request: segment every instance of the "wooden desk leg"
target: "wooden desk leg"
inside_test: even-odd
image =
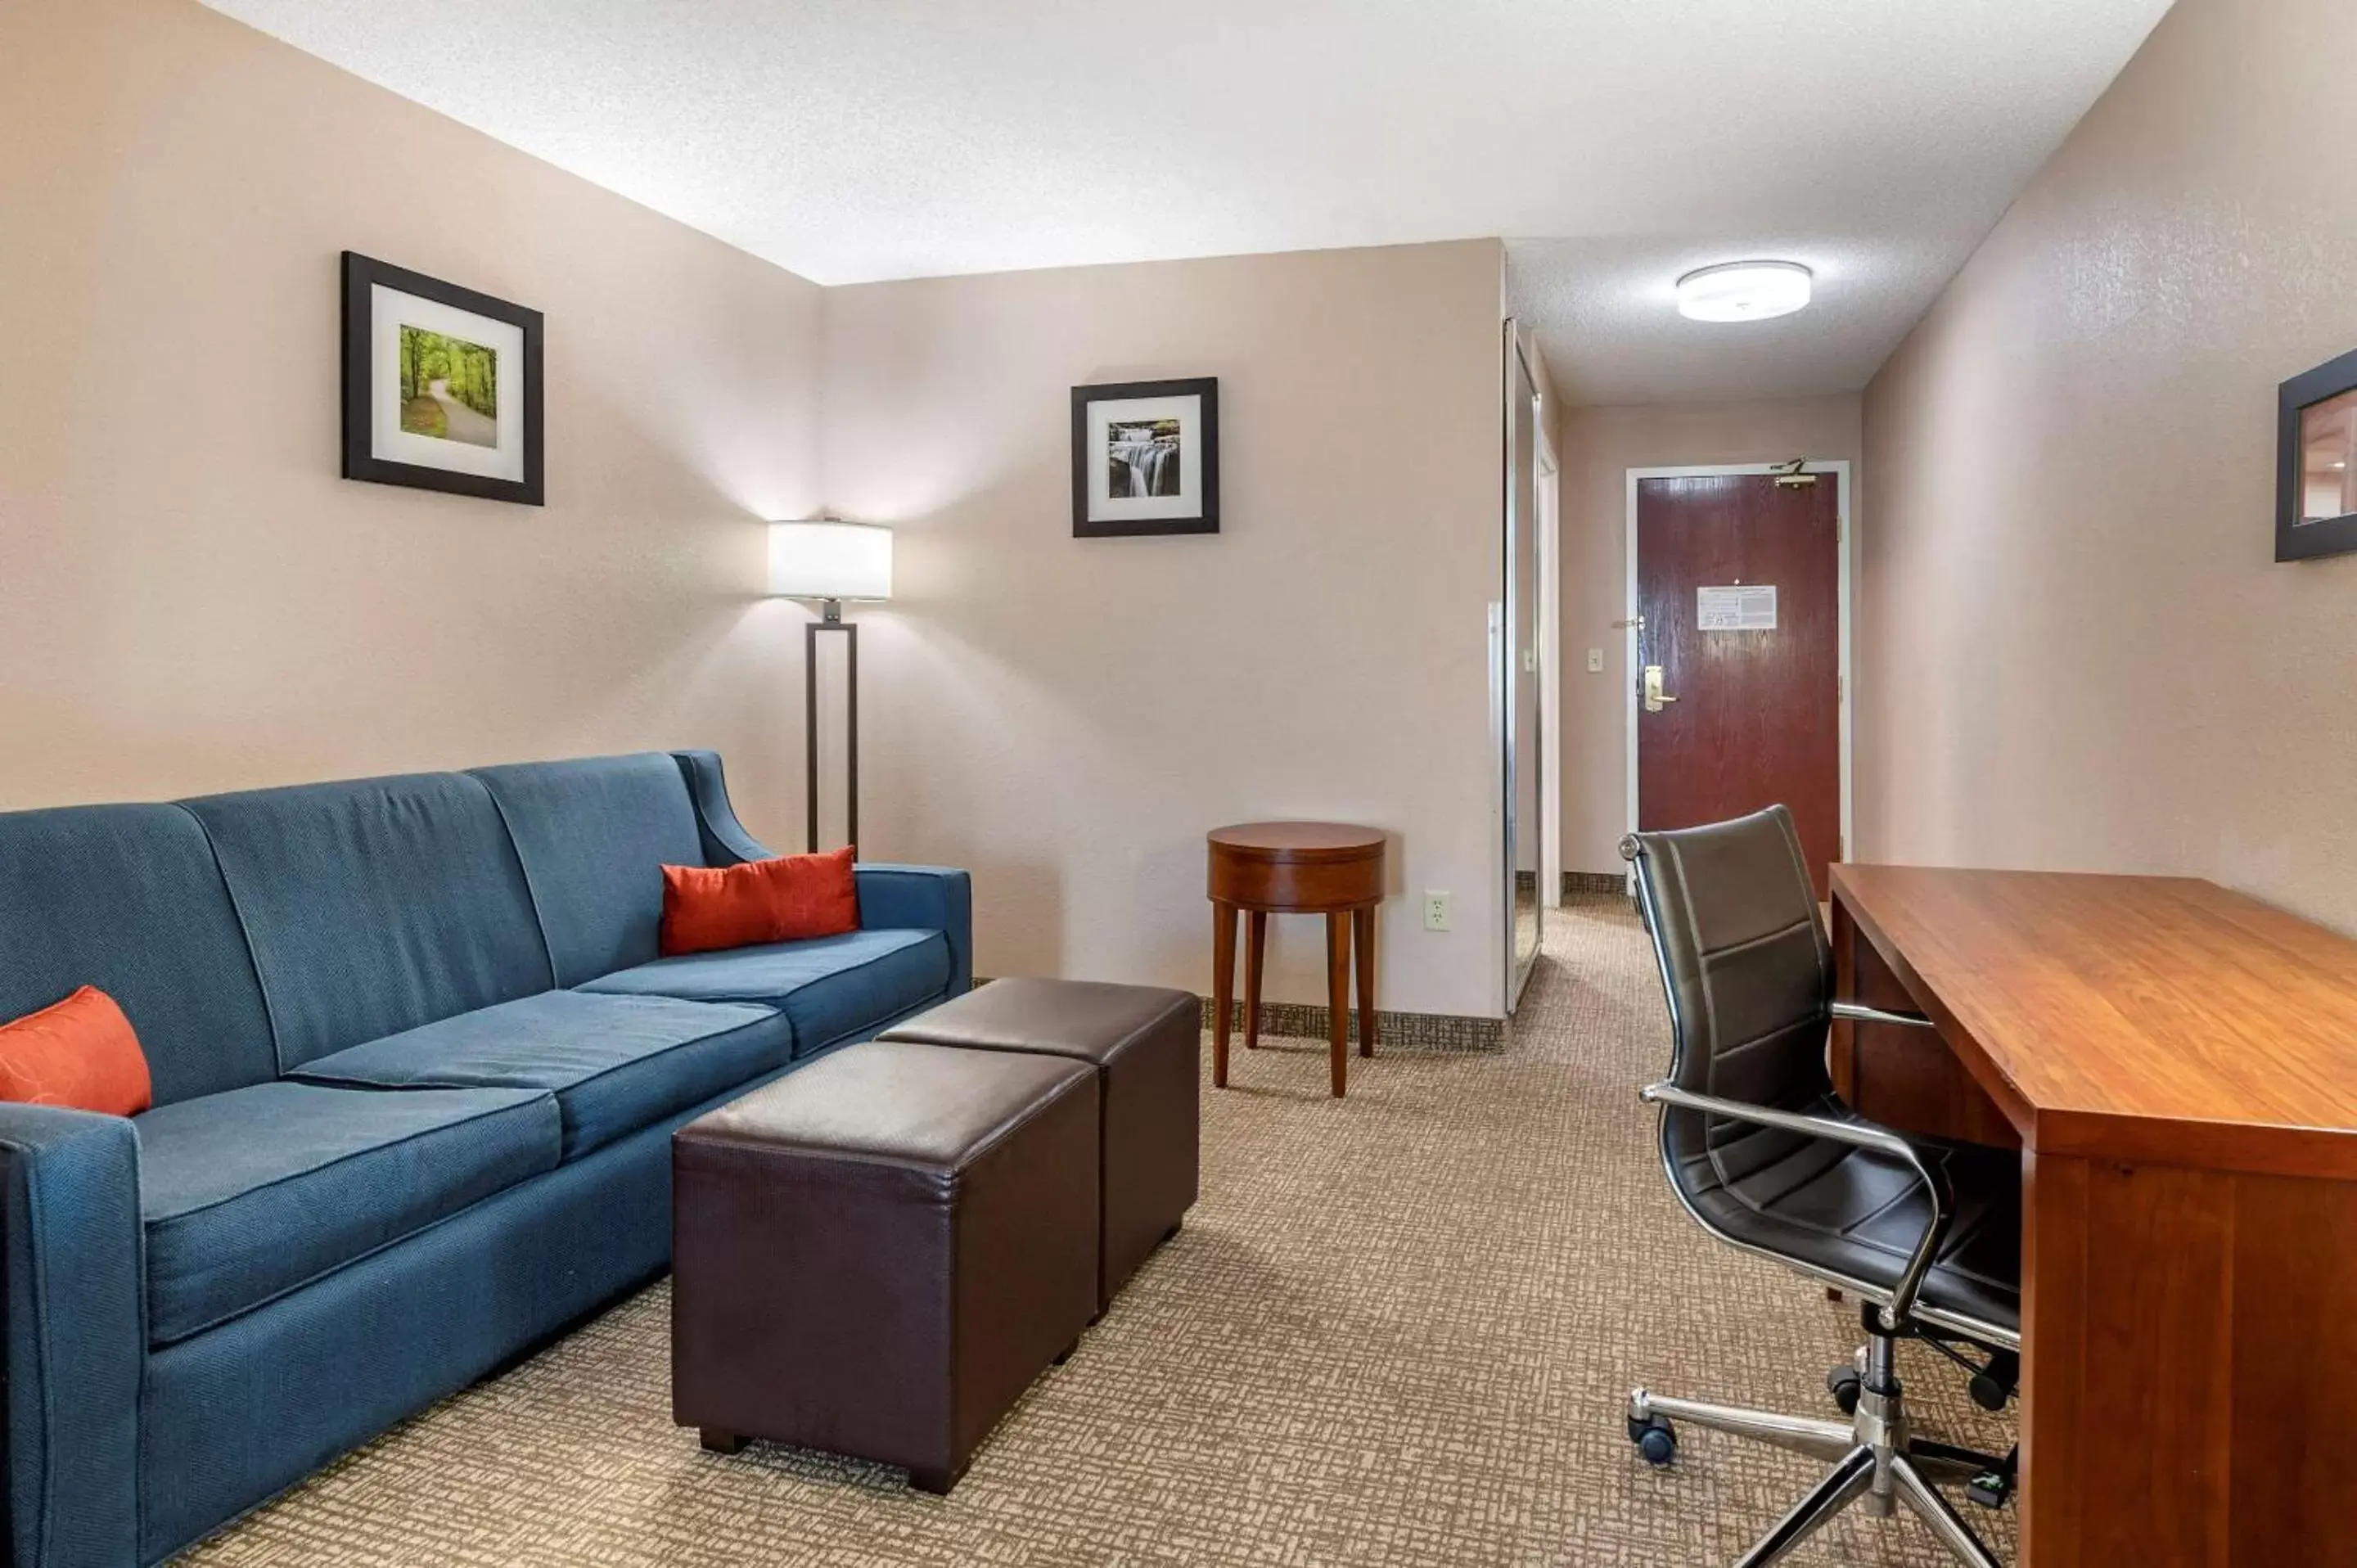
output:
[[[1373,1058],[1378,1038],[1375,1006],[1376,982],[1375,959],[1377,908],[1371,906],[1360,908],[1353,914],[1353,936],[1356,956],[1356,987],[1359,1015],[1359,1041],[1361,1057]]]
[[[1256,1049],[1262,991],[1267,915],[1265,911],[1254,909],[1248,912],[1245,959],[1245,985],[1243,1027],[1243,1043],[1246,1049]]]
[[[1215,1087],[1224,1088],[1227,1083],[1230,1026],[1233,1001],[1234,966],[1238,909],[1232,903],[1213,902],[1214,925],[1214,1019],[1213,1079]]]
[[[1351,917],[1347,911],[1327,914],[1331,1095],[1340,1099],[1346,1093],[1348,1054],[1348,1013],[1351,971]]]

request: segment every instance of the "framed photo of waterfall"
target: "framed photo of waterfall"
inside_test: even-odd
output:
[[[540,312],[347,251],[343,255],[343,477],[533,505],[544,505],[542,392],[544,321]]]
[[[1076,386],[1071,394],[1073,530],[1076,538],[1219,532],[1217,380],[1196,379]]]

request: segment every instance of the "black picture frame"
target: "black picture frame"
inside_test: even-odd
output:
[[[2357,351],[2352,351],[2280,384],[2279,391],[2278,490],[2276,527],[2276,561],[2288,562],[2357,551],[2357,512],[2305,522],[2304,413],[2312,406],[2357,391]]]
[[[1220,532],[1218,385],[1216,377],[1079,385],[1071,389],[1072,531],[1076,538],[1215,534]],[[1200,397],[1200,493],[1199,509],[1187,516],[1155,518],[1092,518],[1091,471],[1103,455],[1091,451],[1088,437],[1091,409],[1097,403],[1191,396]]]
[[[342,254],[342,478],[536,506],[545,505],[544,445],[543,314],[525,306],[346,250]],[[522,478],[467,473],[377,456],[371,444],[371,376],[372,288],[377,285],[515,327],[522,331]]]

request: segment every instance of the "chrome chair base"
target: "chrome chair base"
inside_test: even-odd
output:
[[[1912,1436],[1909,1430],[1902,1394],[1891,1365],[1892,1343],[1878,1337],[1860,1358],[1865,1380],[1856,1414],[1846,1423],[1659,1396],[1641,1388],[1631,1392],[1629,1407],[1630,1434],[1644,1446],[1641,1433],[1659,1429],[1659,1421],[1682,1423],[1768,1444],[1832,1463],[1828,1475],[1732,1567],[1769,1568],[1854,1502],[1878,1517],[1889,1517],[1902,1504],[1922,1520],[1956,1559],[1975,1568],[2001,1568],[1997,1560],[1933,1485],[1933,1479],[1967,1480],[2005,1464],[1993,1456]],[[1673,1438],[1663,1451],[1674,1453]]]

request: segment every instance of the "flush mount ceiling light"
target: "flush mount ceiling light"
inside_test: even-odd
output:
[[[1684,317],[1706,322],[1734,322],[1769,319],[1799,311],[1811,302],[1812,274],[1807,267],[1794,263],[1753,261],[1712,265],[1684,275],[1676,284],[1678,308]]]

